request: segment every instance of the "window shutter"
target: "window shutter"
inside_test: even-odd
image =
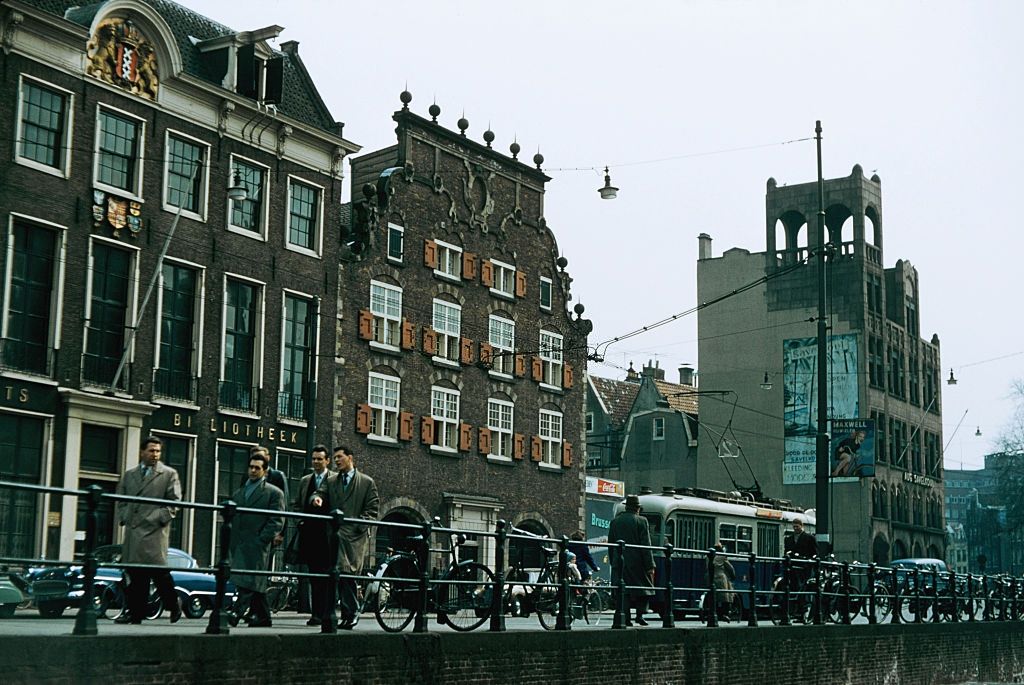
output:
[[[527,290],[527,278],[525,272],[518,270],[515,273],[515,295],[520,298],[525,297]]]
[[[567,441],[563,441],[562,446],[562,466],[567,468],[572,465],[572,452],[571,443]]]
[[[420,436],[421,442],[424,444],[434,444],[435,432],[435,422],[433,418],[428,416],[421,417]]]
[[[536,462],[540,462],[542,458],[542,442],[540,436],[532,436],[531,441],[531,459]]]
[[[566,363],[563,368],[563,387],[566,389],[572,388],[573,386],[574,375],[572,366]]]
[[[489,343],[481,342],[479,346],[479,354],[481,363],[489,365],[493,365],[493,348]]]
[[[359,337],[364,340],[373,340],[373,314],[368,310],[363,309],[359,311],[358,324]]]
[[[524,459],[525,447],[525,436],[522,434],[514,434],[514,446],[513,455],[515,459],[520,460]]]
[[[482,260],[481,265],[481,281],[484,286],[489,287],[493,287],[494,281],[494,275],[493,264],[488,260]]]
[[[398,436],[400,440],[408,441],[412,439],[413,435],[415,418],[413,414],[409,412],[401,412],[399,415],[399,434]]]
[[[407,350],[412,350],[415,346],[415,324],[403,318],[402,323],[401,348]]]
[[[478,430],[478,452],[484,455],[489,454],[491,449],[491,432],[489,428],[481,426]]]
[[[459,423],[459,451],[466,452],[471,449],[473,440],[472,427],[469,423]]]
[[[431,240],[425,240],[424,253],[424,265],[432,269],[436,269],[438,266],[438,255],[437,246],[435,242]]]
[[[465,280],[475,280],[477,276],[477,267],[478,259],[477,255],[465,251],[462,258],[462,278]]]
[[[460,340],[460,362],[467,365],[473,363],[473,342],[470,338],[462,337]]]
[[[522,354],[515,354],[515,375],[518,377],[525,377],[526,373],[526,356]]]
[[[422,343],[423,341],[423,352],[430,355],[435,355],[437,352],[437,333],[431,328],[425,326],[423,330]]]
[[[366,403],[357,405],[356,418],[356,432],[362,434],[369,434],[371,431],[371,420],[372,412],[370,406]]]
[[[531,357],[531,376],[534,381],[541,382],[543,378],[543,365],[541,359],[538,357]]]

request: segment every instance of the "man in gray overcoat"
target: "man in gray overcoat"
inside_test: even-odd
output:
[[[361,519],[372,521],[377,519],[379,506],[378,489],[372,477],[354,469],[354,455],[348,447],[335,448],[334,458],[339,467],[338,472],[330,476],[310,499],[312,507],[327,513],[339,508],[347,519]],[[339,527],[336,539],[338,547],[337,561],[340,573],[357,575],[362,573],[365,559],[369,553],[370,525],[347,521]],[[339,588],[342,620],[338,627],[350,631],[359,620],[355,580],[342,578],[339,582]],[[328,631],[336,619],[333,606],[325,606],[325,613],[321,620],[322,630]]]
[[[125,570],[127,581],[126,598],[127,610],[117,622],[140,624],[145,615],[151,579],[155,585],[173,624],[181,618],[181,609],[169,570],[132,567],[132,564],[166,566],[171,522],[177,513],[177,507],[167,504],[156,504],[129,502],[118,502],[116,506],[116,519],[125,529],[120,562],[129,566]],[[159,438],[151,436],[144,439],[140,451],[140,464],[125,472],[116,489],[116,494],[166,500],[181,501],[181,488],[177,471],[161,462],[162,442]]]
[[[627,590],[627,612],[625,625],[632,626],[628,611],[631,605],[636,610],[636,624],[643,626],[649,625],[643,616],[646,610],[648,598],[654,594],[653,586],[655,567],[653,552],[649,549],[636,549],[627,547],[622,555],[624,560],[621,576],[624,580],[626,586],[643,586]],[[625,502],[625,509],[614,518],[609,527],[608,542],[614,544],[621,541],[629,545],[651,546],[651,542],[648,522],[640,513],[640,504],[637,495],[627,495]],[[611,565],[611,583],[614,591],[618,586],[620,575],[619,548],[614,546],[609,549],[609,558]]]
[[[284,518],[272,512],[283,512],[285,508],[284,494],[279,488],[266,482],[269,461],[266,454],[250,454],[247,482],[232,494],[231,499],[241,508],[269,510],[266,514],[243,512],[236,513],[233,523],[230,544],[231,579],[238,590],[235,606],[228,618],[232,625],[236,625],[241,617],[248,614],[250,627],[270,627],[272,623],[265,595],[268,584],[268,576],[240,573],[235,570],[267,570],[273,541],[283,528]]]

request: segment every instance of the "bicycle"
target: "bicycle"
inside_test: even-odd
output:
[[[285,609],[294,609],[297,603],[298,595],[298,578],[293,576],[272,576],[269,580],[269,584],[266,593],[267,606],[273,615]]]
[[[523,561],[524,549],[520,547],[519,557],[508,571],[508,583],[504,599],[505,613],[516,616],[528,616],[535,612],[541,625],[546,631],[555,629],[559,610],[561,605],[561,590],[558,578],[558,551],[539,543],[543,538],[527,531],[512,527],[510,533],[539,539],[538,544],[545,559],[535,582],[530,582],[530,573],[526,569]],[[579,614],[589,622],[589,602],[578,606]],[[574,617],[571,603],[566,617],[570,624]]]
[[[460,632],[473,630],[483,624],[490,616],[490,598],[493,585],[493,574],[486,566],[476,561],[459,561],[459,549],[466,541],[465,534],[451,534],[449,553],[449,565],[433,589],[427,591],[427,610],[436,612],[438,622]],[[388,632],[400,632],[410,623],[422,602],[419,585],[421,574],[421,568],[416,552],[396,551],[383,561],[377,575],[370,585],[376,597],[375,617],[381,628]],[[410,540],[424,543],[422,536],[413,536]]]

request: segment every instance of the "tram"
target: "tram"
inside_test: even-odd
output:
[[[649,521],[652,545],[661,547],[670,542],[674,548],[671,570],[674,589],[672,607],[674,615],[678,618],[700,613],[705,604],[708,581],[706,573],[708,552],[719,541],[727,554],[743,555],[728,557],[737,575],[733,583],[734,616],[746,615],[750,608],[749,590],[752,574],[758,589],[768,590],[780,572],[785,536],[790,532],[792,522],[801,521],[809,533],[814,534],[815,511],[801,509],[784,500],[757,499],[749,493],[725,492],[692,488],[666,489],[659,493],[639,495],[641,514]],[[664,586],[666,567],[665,555],[655,553],[657,586]],[[650,607],[659,613],[665,609],[664,592],[656,592]],[[751,571],[749,559],[751,553],[756,554],[757,562]],[[621,503],[616,506],[616,514],[625,506]],[[758,600],[768,604],[766,595]]]

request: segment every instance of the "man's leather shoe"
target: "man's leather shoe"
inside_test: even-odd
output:
[[[171,610],[170,617],[170,623],[172,624],[176,623],[180,620],[182,616],[182,612],[180,600],[176,598],[174,605]]]
[[[636,617],[635,622],[640,626],[648,626],[649,624],[643,617],[640,616]]]
[[[266,619],[250,620],[249,627],[262,628],[267,628],[272,627],[272,621],[268,618],[264,618]]]
[[[134,620],[127,612],[114,619],[114,623],[119,624],[141,624],[141,620]]]
[[[309,626],[320,626],[322,622],[320,618],[315,617],[311,617],[311,618],[307,620],[306,625]]]
[[[237,627],[239,621],[239,617],[236,613],[229,611],[225,612],[227,621],[231,627]]]

